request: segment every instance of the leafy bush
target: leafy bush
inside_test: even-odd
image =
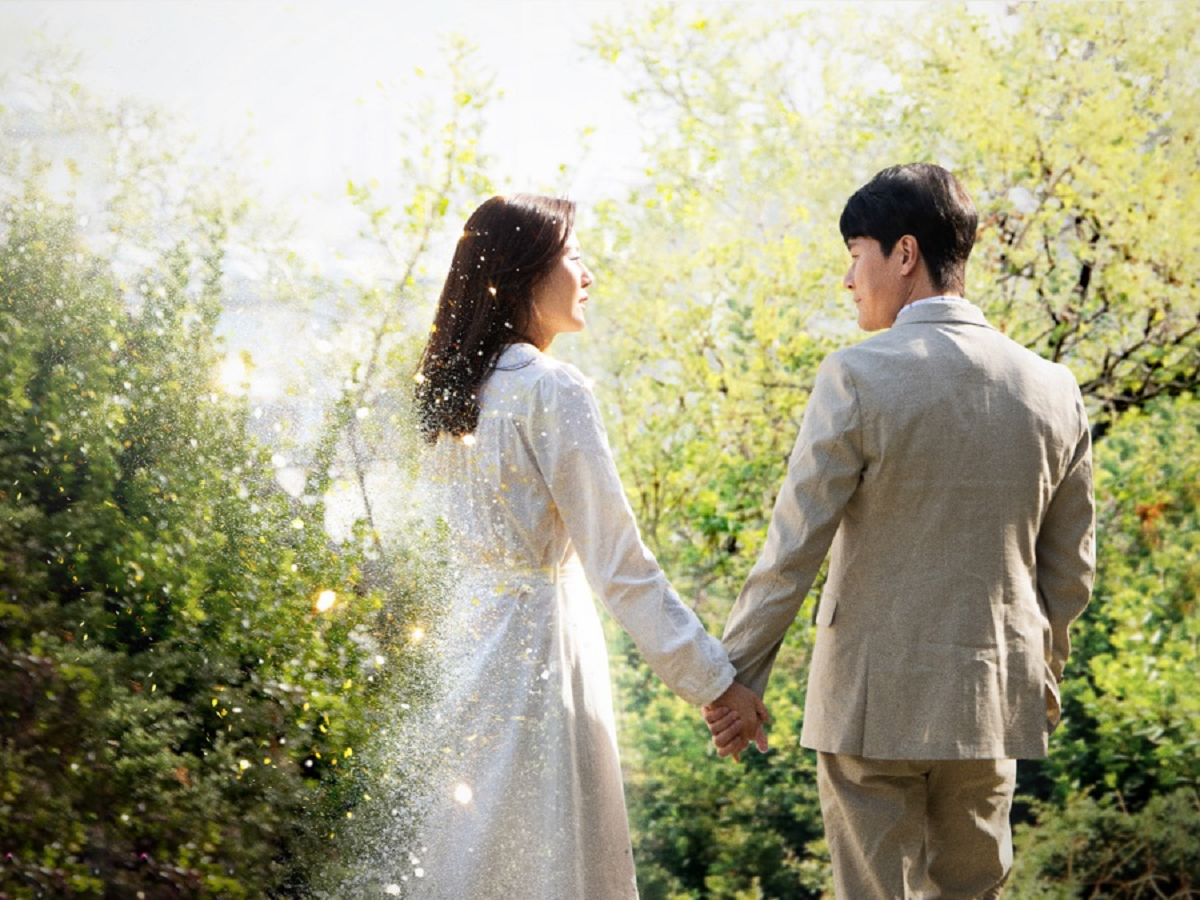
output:
[[[245,404],[215,389],[223,223],[218,213],[199,222],[210,241],[173,247],[124,286],[80,238],[71,209],[57,207],[31,190],[0,208],[0,646],[0,897],[260,897],[301,891],[307,869],[322,857],[312,846],[336,833],[337,821],[363,788],[354,753],[371,728],[368,707],[386,672],[411,665],[403,643],[387,643],[408,609],[365,585],[366,540],[329,544],[320,497],[291,497],[277,487],[268,454],[248,433]],[[334,608],[318,613],[314,604],[323,591],[334,591]]]
[[[1023,897],[1050,900],[1083,897],[1100,897],[1130,900],[1195,897],[1200,889],[1200,803],[1200,797],[1193,788],[1183,788],[1152,798],[1139,812],[1127,810],[1119,794],[1110,794],[1099,800],[1078,794],[1061,807],[1044,807],[1036,827],[1024,827],[1017,834],[1018,851],[1009,893],[1016,900]]]
[[[1189,451],[1200,423],[1200,403],[1187,396],[1124,416],[1095,450],[1098,509],[1097,579],[1092,603],[1073,631],[1073,655],[1063,687],[1064,717],[1048,760],[1022,764],[1019,787],[1029,796],[1062,801],[1083,791],[1101,795],[1118,790],[1130,811],[1140,810],[1154,795],[1200,785],[1200,703],[1193,688],[1200,624],[1196,600],[1200,592],[1200,461]]]

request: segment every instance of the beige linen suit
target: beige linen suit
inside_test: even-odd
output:
[[[1076,380],[1065,367],[1050,363],[1001,335],[969,303],[938,300],[906,310],[889,330],[827,357],[819,371],[761,554],[734,607],[723,639],[740,681],[763,694],[775,656],[832,542],[829,573],[815,617],[817,628],[800,743],[818,751],[893,760],[998,759],[1043,756],[1059,713],[1058,686],[1069,651],[1068,626],[1088,603],[1093,570],[1093,508],[1089,428]]]
[[[1016,758],[1043,756],[1060,711],[1058,688],[1070,648],[1067,628],[1089,601],[1093,567],[1093,508],[1089,429],[1078,386],[1068,369],[1040,358],[991,329],[979,309],[963,301],[933,299],[903,311],[889,330],[828,357],[820,368],[761,554],[734,607],[723,639],[739,680],[762,694],[779,648],[832,543],[829,575],[818,606],[801,741],[818,752],[818,781],[837,894],[843,900],[999,897],[1012,862],[1010,815]]]

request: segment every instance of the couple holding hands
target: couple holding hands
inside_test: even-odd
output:
[[[601,900],[638,896],[617,749],[606,648],[592,594],[601,600],[666,685],[700,709],[721,757],[766,747],[764,696],[774,659],[828,552],[831,564],[818,606],[800,744],[818,753],[818,788],[839,899],[999,897],[1013,859],[1009,815],[1018,758],[1043,756],[1059,714],[1058,689],[1070,647],[1067,628],[1088,603],[1094,566],[1090,431],[1073,374],[1003,337],[964,296],[965,269],[978,227],[974,204],[954,176],[940,166],[918,163],[884,169],[849,198],[839,223],[852,262],[845,277],[862,330],[880,333],[828,356],[820,366],[761,553],[737,599],[721,641],[707,634],[643,545],[614,465],[600,414],[584,376],[545,352],[558,334],[583,330],[592,276],[580,256],[571,201],[526,195],[491,198],[474,211],[459,241],[416,378],[416,405],[454,570],[443,630],[448,648],[445,688],[435,707],[439,775],[422,816],[418,877],[405,881],[412,897]]]

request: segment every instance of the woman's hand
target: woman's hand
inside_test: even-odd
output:
[[[740,763],[740,754],[753,743],[762,754],[768,750],[768,741],[763,725],[771,720],[767,709],[755,692],[735,681],[717,698],[701,709],[720,757],[732,756]]]

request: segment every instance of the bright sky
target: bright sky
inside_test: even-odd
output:
[[[417,67],[432,76],[441,70],[443,36],[456,31],[475,43],[504,96],[493,108],[486,145],[497,161],[493,176],[500,191],[560,189],[559,165],[567,163],[577,172],[567,190],[579,201],[615,194],[636,175],[640,142],[619,75],[580,48],[595,21],[621,15],[624,0],[298,0],[142,0],[0,0],[0,72],[10,70],[39,32],[82,53],[79,78],[94,93],[148,99],[180,116],[202,141],[229,144],[250,132],[247,179],[262,187],[268,200],[291,208],[306,229],[326,227],[325,239],[342,223],[326,221],[325,213],[346,214],[345,181],[386,175],[392,166],[406,102],[412,91],[436,92],[437,86],[414,76]],[[581,132],[593,127],[589,153],[581,157]]]

